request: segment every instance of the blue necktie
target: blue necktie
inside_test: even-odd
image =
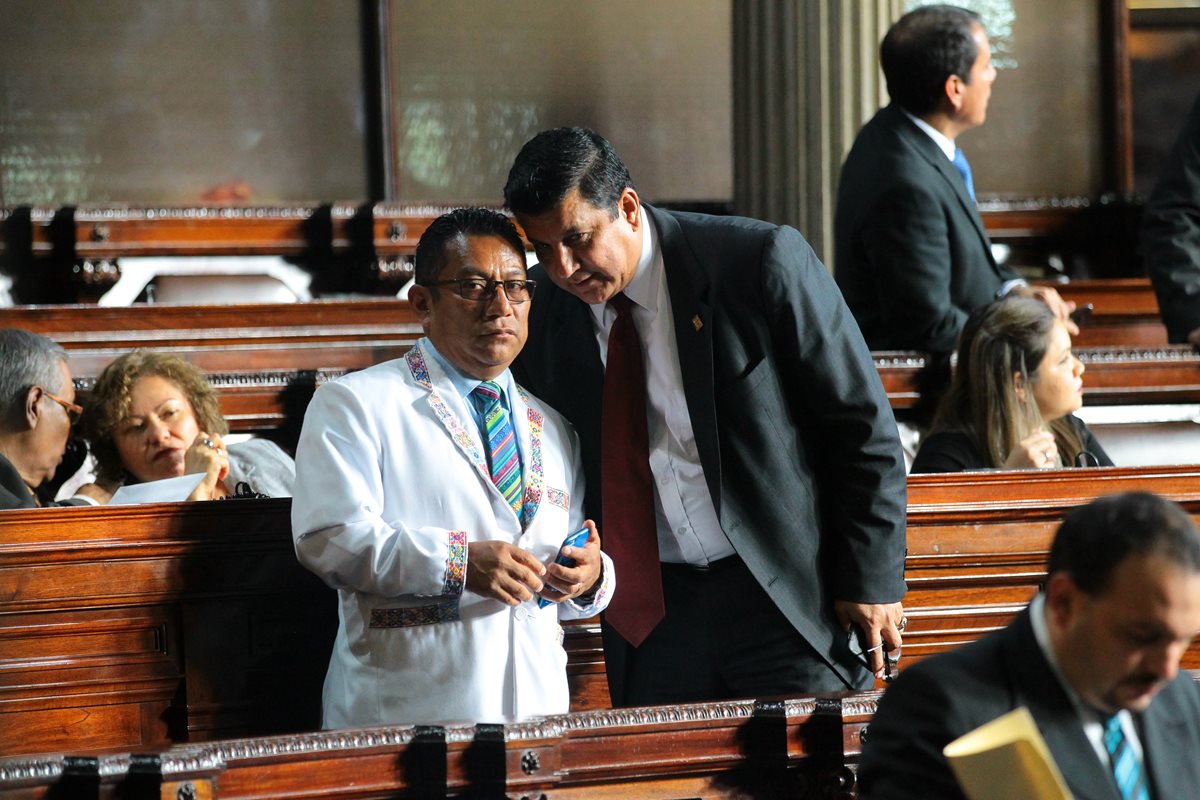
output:
[[[499,385],[491,381],[486,381],[479,384],[472,392],[472,399],[483,418],[488,446],[488,461],[492,479],[519,518],[523,508],[521,467],[515,441],[515,432],[508,414],[501,401],[502,391]]]
[[[1110,764],[1122,800],[1150,800],[1141,763],[1126,738],[1118,715],[1113,715],[1104,722],[1104,745],[1110,757]]]
[[[961,148],[956,148],[953,160],[953,165],[960,174],[964,182],[966,190],[973,202],[976,198],[971,168]]]

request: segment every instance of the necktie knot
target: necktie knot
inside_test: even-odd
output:
[[[1124,734],[1119,714],[1102,715],[1102,722],[1104,729],[1104,739],[1105,747],[1111,755],[1121,746],[1124,741]]]
[[[622,292],[612,297],[607,303],[615,309],[619,317],[631,313],[634,304],[627,295]]]
[[[499,402],[502,395],[502,391],[499,385],[492,381],[483,381],[472,392],[472,398],[477,408],[481,413],[485,413],[494,405]]]

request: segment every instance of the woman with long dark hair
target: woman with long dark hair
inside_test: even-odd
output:
[[[1041,469],[1077,466],[1112,466],[1112,462],[1086,426],[1073,414],[1082,406],[1083,364],[1072,354],[1070,334],[1045,304],[1029,299],[1012,296],[974,311],[962,331],[951,387],[942,401],[930,432],[922,442],[911,472],[947,472],[977,469]]]

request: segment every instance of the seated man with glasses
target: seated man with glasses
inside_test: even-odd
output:
[[[0,492],[0,510],[38,507],[43,504],[35,493],[37,488],[52,478],[63,459],[72,426],[79,418],[82,408],[74,402],[75,392],[65,349],[46,337],[19,329],[0,329]],[[92,498],[80,495],[61,502],[50,502],[45,505],[80,505],[94,502]]]
[[[614,586],[614,573],[593,523],[582,518],[583,478],[577,437],[561,416],[516,385],[508,368],[525,343],[533,281],[527,280],[524,247],[510,220],[485,209],[461,209],[437,218],[421,237],[416,254],[415,284],[408,295],[426,334],[404,357],[323,384],[308,407],[296,455],[297,478],[291,516],[298,559],[340,593],[340,623],[324,687],[323,727],[459,722],[499,722],[568,711],[569,697],[560,619],[587,617],[604,610]],[[575,565],[554,563],[565,537],[586,528],[586,542],[561,550]]]

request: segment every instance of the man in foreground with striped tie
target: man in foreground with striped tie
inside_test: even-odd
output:
[[[964,152],[956,145],[957,136],[984,123],[995,76],[988,38],[977,13],[953,6],[921,6],[898,19],[881,44],[880,59],[892,102],[863,127],[845,161],[840,178],[835,216],[835,277],[872,350],[912,349],[938,353],[952,352],[969,312],[1011,291],[1044,300],[1075,335],[1078,331],[1068,314],[1075,308],[1050,287],[1029,287],[1011,269],[997,264],[976,205],[974,180]]]
[[[1075,800],[1169,800],[1200,795],[1200,692],[1191,674],[1179,672],[1180,661],[1200,628],[1200,537],[1189,515],[1176,504],[1150,493],[1105,496],[1068,514],[1052,543],[1044,589],[1008,627],[953,652],[934,657],[906,670],[886,692],[867,731],[858,781],[862,800],[963,798],[941,750],[952,740],[1016,708],[1028,707]]]
[[[340,592],[339,628],[323,690],[324,727],[453,722],[501,722],[568,711],[569,699],[560,619],[591,617],[605,608],[616,584],[612,564],[602,552],[595,525],[582,517],[583,481],[577,437],[563,418],[516,385],[508,368],[524,344],[534,281],[527,280],[523,242],[506,216],[484,209],[460,209],[437,218],[420,238],[410,299],[426,334],[404,357],[325,383],[308,407],[297,451],[297,480],[291,518],[299,561]],[[586,526],[586,543],[562,550],[575,566],[553,563],[566,536]]]

